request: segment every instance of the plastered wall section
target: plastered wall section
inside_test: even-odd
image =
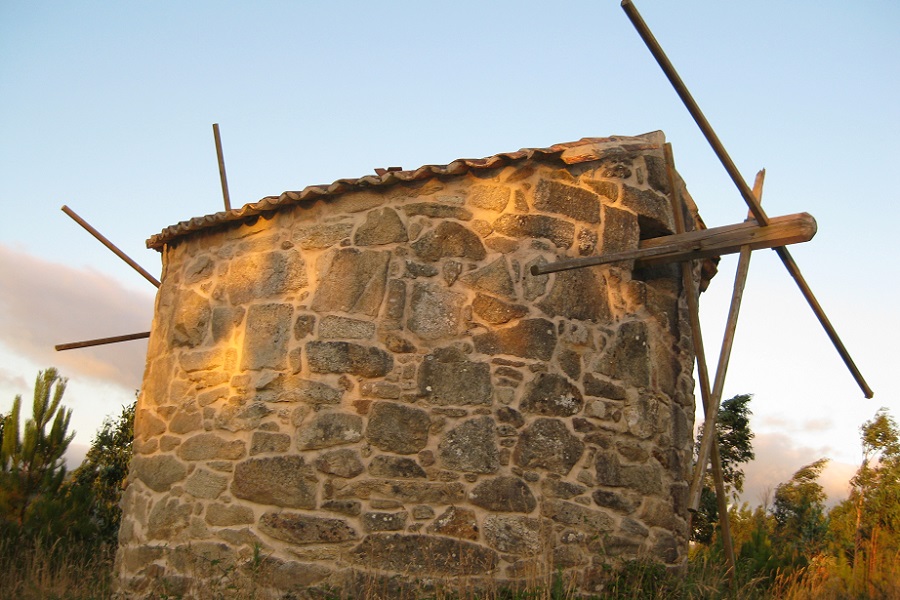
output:
[[[512,580],[563,569],[589,591],[608,563],[641,556],[678,566],[687,551],[686,508],[694,406],[690,341],[677,266],[638,270],[630,262],[533,277],[531,265],[636,248],[640,239],[671,232],[673,225],[661,148],[611,156],[571,166],[551,160],[521,161],[505,168],[345,194],[289,207],[236,226],[198,232],[164,248],[162,277],[135,427],[134,457],[125,497],[117,569],[125,590],[145,590],[161,581],[184,588],[203,574],[200,563],[245,565],[262,555],[272,570],[265,584],[279,588],[345,585],[352,573],[367,571],[438,577],[480,576]]]

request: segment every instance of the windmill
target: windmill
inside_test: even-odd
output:
[[[680,261],[688,298],[702,399],[706,415],[705,435],[691,489],[691,507],[695,509],[699,501],[699,483],[708,461],[712,460],[714,477],[718,487],[722,482],[717,446],[714,442],[714,428],[735,331],[751,253],[755,249],[774,247],[795,280],[866,396],[871,398],[871,392],[802,276],[786,246],[810,238],[815,228],[811,218],[800,216],[790,219],[774,219],[765,214],[760,205],[763,180],[761,174],[752,190],[743,180],[724,148],[630,0],[624,0],[622,6],[710,143],[747,204],[753,217],[752,222],[697,232],[685,232],[683,222],[677,222],[675,235],[645,241],[641,249],[628,257],[620,254],[554,264],[536,272],[541,273],[629,259],[639,260]],[[727,252],[740,252],[741,256],[726,333],[714,380],[711,385],[699,324],[699,308],[688,261],[705,256],[723,254]],[[57,346],[58,350],[83,347],[147,337],[149,333],[134,334]],[[670,148],[666,156],[676,220],[682,215],[678,198],[673,161]],[[230,209],[218,130],[214,124],[226,212]],[[140,272],[140,268],[128,259],[128,263]],[[158,286],[159,282],[151,277],[148,281]],[[719,493],[720,502],[724,502],[724,493]],[[64,207],[69,217],[77,217]],[[106,239],[92,231],[102,242]],[[730,536],[725,532],[724,538],[730,542]],[[733,565],[733,549],[729,558]],[[106,246],[115,248],[106,240]]]

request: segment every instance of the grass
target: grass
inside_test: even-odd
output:
[[[403,586],[398,577],[368,572],[353,572],[343,593],[330,589],[309,589],[275,594],[263,585],[267,581],[265,557],[256,556],[245,565],[236,567],[210,561],[198,566],[198,572],[213,573],[201,585],[188,579],[155,581],[144,597],[150,600],[178,600],[192,598],[203,600],[233,599],[238,600],[342,600],[346,599],[379,600],[402,598],[413,600],[585,600],[590,597],[617,600],[778,600],[900,599],[900,568],[875,587],[854,586],[827,560],[813,562],[810,567],[768,578],[739,577],[732,583],[723,566],[695,556],[683,572],[674,573],[657,564],[638,561],[628,562],[618,571],[609,570],[602,593],[598,596],[585,596],[577,594],[575,582],[559,571],[548,579],[531,581],[519,588],[501,587],[495,582],[470,579],[421,580]],[[50,545],[29,544],[16,541],[0,541],[0,600],[119,600],[114,588],[114,548],[89,546],[59,543]]]

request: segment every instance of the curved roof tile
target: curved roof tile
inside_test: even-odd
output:
[[[414,170],[387,171],[379,174],[347,179],[340,179],[330,184],[312,185],[298,191],[287,191],[278,196],[265,197],[257,202],[247,204],[240,208],[195,218],[171,226],[146,240],[147,248],[161,250],[163,246],[189,234],[245,220],[295,204],[368,188],[385,187],[405,182],[422,181],[443,176],[459,176],[475,170],[487,170],[502,167],[514,162],[533,159],[540,160],[558,160],[565,164],[573,164],[595,160],[620,153],[661,149],[665,141],[662,132],[657,131],[638,136],[613,136],[605,138],[584,138],[578,141],[556,144],[547,148],[528,148],[477,159],[458,159],[446,165],[426,165]]]

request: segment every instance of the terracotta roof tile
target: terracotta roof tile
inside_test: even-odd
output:
[[[170,226],[147,240],[146,246],[160,251],[163,246],[189,234],[241,221],[288,206],[348,192],[378,187],[385,187],[405,182],[423,181],[437,177],[458,176],[477,170],[487,170],[506,166],[515,162],[532,159],[543,160],[558,160],[565,164],[573,164],[590,161],[621,153],[661,149],[665,141],[662,132],[657,131],[638,136],[613,136],[606,138],[584,138],[578,141],[558,144],[545,148],[528,148],[479,159],[458,159],[446,165],[426,165],[414,170],[378,170],[382,173],[353,179],[340,179],[328,185],[311,185],[299,191],[287,191],[278,196],[266,197],[257,202],[247,204],[240,208],[195,218]]]

